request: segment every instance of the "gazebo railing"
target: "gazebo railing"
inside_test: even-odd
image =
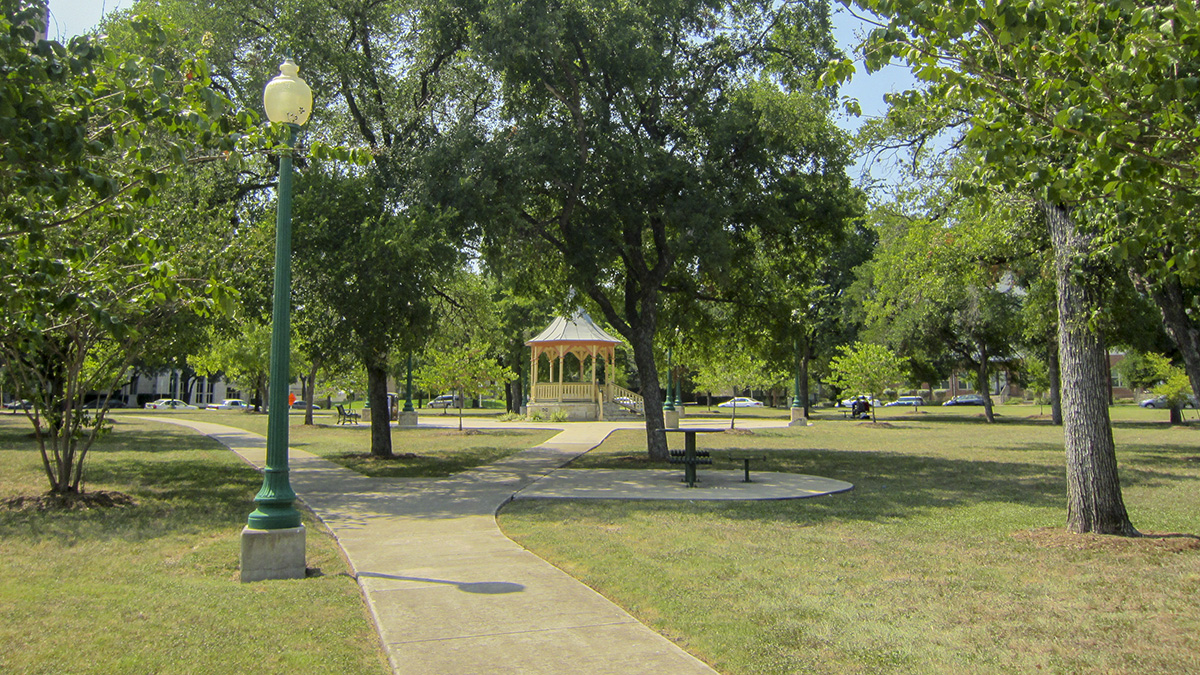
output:
[[[613,402],[620,406],[639,414],[645,414],[644,405],[644,400],[642,396],[629,390],[614,384],[612,387]]]
[[[597,385],[588,382],[586,383],[535,383],[533,390],[533,398],[537,401],[574,402],[594,402],[596,398]]]

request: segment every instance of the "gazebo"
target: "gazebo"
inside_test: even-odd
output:
[[[570,318],[558,317],[544,330],[525,344],[531,348],[531,384],[528,411],[549,415],[560,411],[572,420],[601,420],[611,416],[621,408],[638,411],[642,397],[612,383],[611,375],[615,356],[615,347],[623,341],[612,336],[596,325],[585,311],[580,309]],[[567,356],[573,356],[579,367],[567,373]],[[600,382],[599,364],[603,364],[604,382]],[[547,362],[547,369],[540,368],[543,355]]]

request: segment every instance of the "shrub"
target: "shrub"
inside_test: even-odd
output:
[[[565,411],[561,410],[555,410],[550,416],[550,421],[555,423],[564,422],[568,421],[568,415]]]

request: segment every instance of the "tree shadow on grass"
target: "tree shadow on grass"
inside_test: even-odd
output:
[[[723,517],[814,525],[827,520],[850,520],[876,522],[891,522],[926,514],[932,510],[998,504],[1043,508],[1065,506],[1066,488],[1062,470],[1044,464],[952,459],[884,452],[822,449],[788,450],[757,450],[751,453],[767,457],[755,470],[813,475],[849,482],[856,486],[851,491],[823,497],[776,501],[692,502],[685,506],[677,502],[639,502],[630,508],[669,512],[684,509],[719,512]],[[718,469],[730,470],[733,466],[719,457],[736,449],[714,450]],[[622,468],[635,468],[632,462]]]
[[[37,541],[52,539],[77,543],[118,539],[137,542],[180,533],[240,527],[254,507],[252,499],[261,485],[261,476],[250,467],[232,462],[214,462],[209,458],[167,460],[112,459],[87,465],[84,490],[114,489],[134,497],[134,506],[76,511],[0,510],[0,537]]]

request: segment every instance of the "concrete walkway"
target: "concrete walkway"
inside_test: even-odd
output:
[[[578,423],[537,426],[563,430],[548,442],[495,463],[444,479],[369,478],[304,451],[290,451],[291,486],[333,532],[359,580],[394,671],[401,675],[548,674],[610,675],[716,673],[713,669],[642,624],[607,599],[505,537],[496,525],[495,512],[515,495],[593,447],[618,428],[639,428],[636,423]],[[265,438],[223,425],[155,417],[151,419],[190,427],[221,442],[258,468],[265,464]],[[524,497],[561,497],[586,486],[547,481],[546,494],[529,493]],[[422,426],[456,426],[457,419],[422,418]],[[676,480],[661,486],[664,492],[682,489],[699,499],[704,491],[677,487]],[[640,495],[656,486],[625,485],[622,489]],[[849,484],[831,480],[828,492],[849,489]],[[601,471],[565,470],[570,474],[590,474],[602,481]],[[592,481],[589,488],[605,490],[607,484]]]

